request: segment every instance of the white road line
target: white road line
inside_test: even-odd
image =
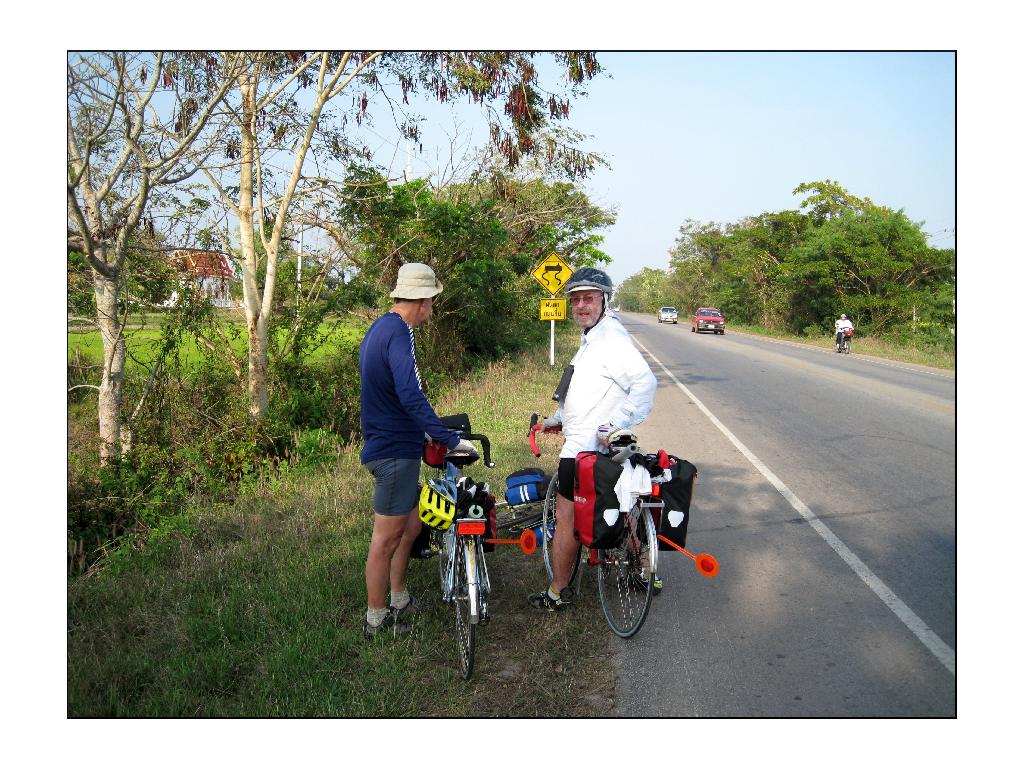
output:
[[[762,474],[879,598],[943,665],[954,677],[956,673],[955,652],[944,642],[890,589],[842,541],[755,455],[685,386],[641,343],[633,337],[636,344],[648,354],[651,358],[750,462]]]

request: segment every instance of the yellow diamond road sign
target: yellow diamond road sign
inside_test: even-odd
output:
[[[553,295],[559,292],[574,272],[557,253],[552,253],[541,261],[531,274],[547,291]]]
[[[540,320],[565,320],[566,316],[566,299],[540,299]]]

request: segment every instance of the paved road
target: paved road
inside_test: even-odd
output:
[[[653,317],[623,314],[623,322],[646,351],[660,382],[654,410],[638,431],[644,448],[664,447],[699,467],[688,548],[715,554],[722,567],[717,579],[703,579],[682,554],[666,554],[659,569],[667,583],[640,635],[628,641],[614,640],[620,672],[616,703],[618,714],[634,716],[955,716],[956,600],[954,478],[955,377],[946,372],[739,335],[692,334],[687,325],[659,325]]]

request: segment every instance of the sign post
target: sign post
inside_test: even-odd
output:
[[[566,301],[563,297],[562,299],[540,299],[540,320],[550,320],[551,326],[550,353],[550,364],[554,366],[554,338],[555,320],[566,320]]]
[[[553,296],[565,285],[574,272],[568,265],[557,253],[552,252],[538,264],[531,274],[540,285]],[[550,365],[554,366],[554,350],[555,324],[556,320],[564,320],[566,316],[565,299],[542,299],[540,303],[540,320],[550,320],[551,324],[550,349]]]

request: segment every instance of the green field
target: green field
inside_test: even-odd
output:
[[[157,354],[162,332],[161,323],[151,317],[144,323],[129,323],[124,333],[128,354],[126,367],[129,373],[141,366],[148,367]],[[310,352],[305,359],[314,362],[325,357],[340,348],[358,344],[365,332],[367,323],[357,318],[341,318],[324,322],[318,331],[326,337],[323,344]],[[102,342],[99,332],[95,330],[84,331],[69,328],[67,336],[68,342],[67,354],[69,363],[77,356],[88,361],[99,362],[102,358]],[[248,346],[248,333],[245,323],[223,319],[220,325],[234,353],[240,360],[244,360]],[[207,351],[191,335],[185,334],[179,352],[182,361],[186,366],[199,360]],[[287,334],[283,331],[278,335],[281,342]],[[221,344],[219,337],[214,343]]]

